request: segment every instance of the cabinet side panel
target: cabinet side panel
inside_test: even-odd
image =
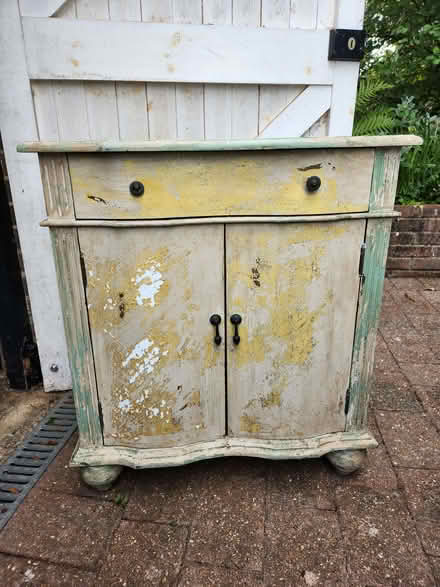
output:
[[[225,435],[224,282],[224,227],[206,225],[197,227],[141,228],[80,228],[79,239],[87,276],[87,299],[99,395],[102,404],[104,444],[152,448],[164,448],[215,439]],[[214,343],[215,329],[209,319],[215,313],[221,317],[219,332],[222,340],[218,346]]]
[[[72,377],[72,384],[77,416],[81,447],[102,446],[102,438],[99,417],[98,404],[94,366],[85,298],[81,270],[80,253],[78,243],[77,230],[58,228],[51,231],[58,282],[62,305],[66,337]]]
[[[363,429],[367,424],[367,411],[369,388],[372,383],[376,334],[380,313],[386,262],[391,225],[391,218],[369,220],[367,224],[366,239],[366,247],[363,272],[365,276],[365,281],[360,294],[353,351],[350,390],[350,401],[346,427],[347,431]]]
[[[397,186],[401,149],[400,146],[391,148],[385,149],[376,148],[375,153],[372,182],[370,197],[370,211],[387,210],[392,210],[394,206],[395,195]]]
[[[51,153],[53,154],[39,154],[40,169],[44,193],[47,214],[50,217],[74,218],[74,209],[67,155]]]
[[[304,438],[345,430],[344,402],[348,387],[359,282],[358,269],[360,250],[365,228],[365,220],[349,221],[340,222],[280,225],[266,224],[226,225],[227,280],[228,420],[229,434],[238,437],[275,439]],[[229,317],[236,312],[243,320],[239,327],[240,343],[233,345],[233,330]]]

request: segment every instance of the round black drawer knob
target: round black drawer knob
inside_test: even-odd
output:
[[[315,192],[316,191],[320,188],[321,184],[321,179],[317,176],[312,176],[308,178],[307,177],[306,185],[307,191],[311,192]]]
[[[131,182],[129,187],[130,193],[134,196],[138,197],[143,195],[144,193],[144,186],[141,182],[137,181],[132,181],[134,182]]]

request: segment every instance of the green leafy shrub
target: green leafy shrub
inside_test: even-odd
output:
[[[396,202],[400,204],[440,203],[440,117],[430,115],[426,112],[421,112],[417,107],[413,97],[402,99],[399,105],[394,108],[394,121],[393,134],[414,134],[422,137],[424,142],[421,146],[406,148],[402,150]]]
[[[372,77],[360,79],[357,95],[353,134],[358,136],[367,135],[372,135],[389,134],[394,126],[393,111],[389,106],[382,104],[380,100],[382,93],[390,87],[387,83],[379,79]]]

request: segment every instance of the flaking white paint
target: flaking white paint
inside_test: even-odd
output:
[[[124,399],[119,402],[119,407],[123,412],[127,412],[132,408],[131,403],[129,399]]]
[[[127,367],[131,361],[135,361],[134,368],[130,366],[131,373],[128,380],[130,384],[135,382],[137,378],[145,372],[150,374],[153,370],[155,364],[160,360],[160,351],[159,347],[155,346],[149,350],[154,343],[146,337],[137,344],[122,363],[122,367]],[[139,359],[143,359],[140,362]]]
[[[136,299],[138,305],[143,305],[145,300],[149,300],[151,308],[155,306],[155,296],[159,291],[164,282],[162,278],[162,274],[156,269],[160,266],[160,263],[156,263],[139,275],[136,275],[135,280],[135,284],[140,284],[138,288],[138,295]]]

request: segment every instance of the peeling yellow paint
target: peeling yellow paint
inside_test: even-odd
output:
[[[240,430],[249,434],[255,434],[259,433],[261,429],[261,425],[257,421],[246,414],[242,414],[240,418]]]
[[[265,408],[277,406],[277,407],[281,406],[281,393],[278,389],[277,391],[273,390],[268,394],[268,395],[262,398],[261,399],[261,403],[263,408]]]
[[[99,214],[106,218],[128,218],[181,217],[241,214],[311,214],[366,211],[368,207],[368,191],[354,199],[352,192],[347,197],[347,169],[326,164],[312,172],[322,178],[320,191],[311,194],[304,188],[311,171],[300,171],[289,153],[256,153],[251,154],[205,153],[201,156],[193,153],[136,155],[119,155],[117,160],[111,156],[101,159],[94,157],[93,171],[88,160],[81,156],[72,156],[70,163],[73,190],[79,217]],[[130,195],[128,185],[135,179],[144,183],[145,194],[135,199]]]
[[[210,327],[204,341],[185,336],[194,322],[194,313],[199,312],[199,306],[192,302],[192,286],[188,285],[188,264],[191,256],[186,253],[171,255],[166,247],[148,247],[132,251],[129,257],[115,261],[108,261],[89,252],[84,254],[86,275],[88,280],[87,297],[92,332],[101,340],[99,351],[110,357],[110,377],[111,399],[104,409],[107,418],[111,417],[111,437],[122,443],[135,444],[144,437],[166,436],[205,430],[204,413],[201,407],[200,390],[194,389],[188,392],[180,385],[171,390],[169,370],[175,365],[193,361],[199,362],[204,352],[203,371],[215,367],[221,353],[215,352]],[[171,282],[174,288],[180,286],[170,278],[177,265],[183,284],[179,294],[183,300],[181,316],[177,323],[174,317],[161,314],[161,306],[170,294]],[[154,305],[150,299],[139,299],[139,285],[144,284],[148,291],[155,283],[160,285],[154,291]],[[130,319],[136,320],[136,330],[144,333],[142,340],[133,340],[132,328],[134,324]],[[124,316],[119,315],[121,302],[125,308]],[[160,320],[153,319],[152,312],[159,312],[154,316],[161,316]]]
[[[247,435],[259,434],[265,436],[266,427],[279,437],[285,434],[289,436],[292,432],[288,414],[283,414],[283,394],[292,394],[291,386],[308,372],[312,364],[310,359],[321,334],[319,320],[332,308],[334,295],[331,283],[327,278],[330,251],[328,243],[340,239],[341,244],[353,225],[345,222],[340,224],[299,225],[294,227],[272,227],[265,224],[254,229],[230,228],[227,237],[228,256],[227,263],[228,278],[231,285],[231,302],[233,310],[244,317],[239,329],[241,340],[237,347],[229,346],[229,359],[233,375],[252,378],[259,383],[262,372],[266,374],[260,390],[258,385],[248,392],[248,398],[240,410],[239,420],[240,432]],[[263,410],[271,410],[270,415],[263,415]],[[254,285],[256,276],[260,285]]]

